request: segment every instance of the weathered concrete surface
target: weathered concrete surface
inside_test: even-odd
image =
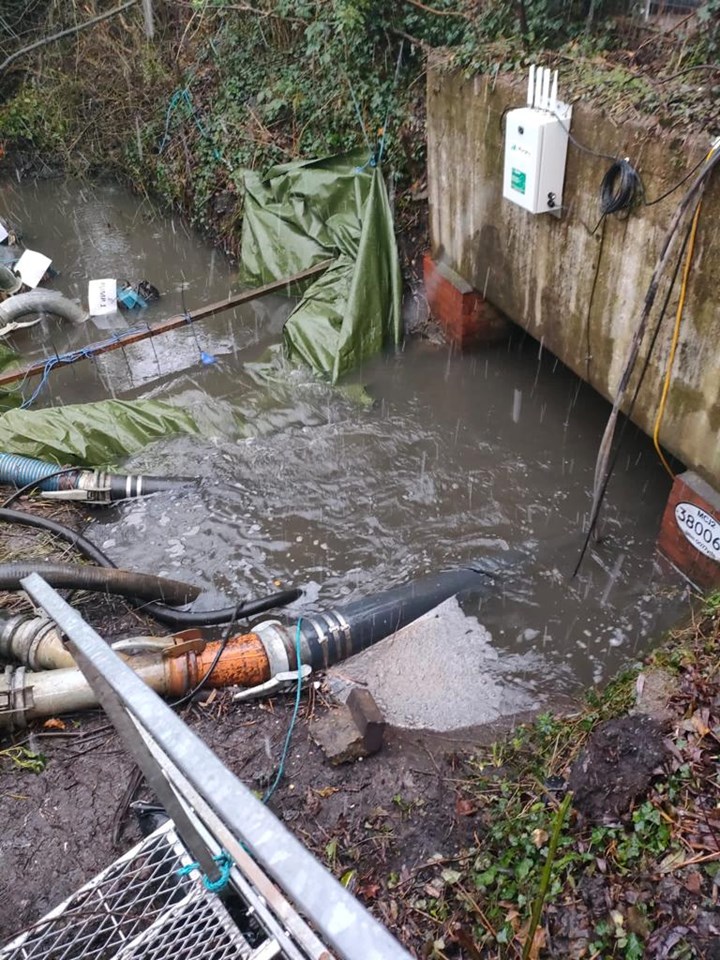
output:
[[[599,219],[598,196],[600,183],[610,163],[569,146],[562,219],[547,214],[534,216],[502,198],[503,146],[503,110],[525,104],[526,78],[469,79],[431,67],[428,76],[428,143],[429,193],[433,255],[447,263],[606,397],[613,399],[658,252],[682,190],[658,205],[642,207],[624,219],[610,218],[592,235]],[[674,454],[716,486],[720,479],[720,308],[720,175],[716,175],[705,196],[679,347],[660,440]],[[604,154],[629,156],[642,175],[648,198],[653,199],[675,184],[709,148],[709,138],[684,139],[629,123],[617,127],[598,110],[579,102],[573,106],[572,135],[582,144]],[[673,297],[633,418],[646,432],[651,433],[662,384],[676,304]],[[656,303],[662,304],[664,290],[661,286]]]

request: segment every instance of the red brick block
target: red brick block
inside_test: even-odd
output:
[[[688,471],[676,477],[665,509],[657,544],[659,550],[686,576],[696,585],[703,588],[712,588],[720,585],[720,494],[695,473]]]
[[[462,346],[475,342],[493,342],[503,338],[508,333],[508,323],[498,310],[486,301],[482,295],[447,265],[435,262],[430,254],[426,252],[423,263],[426,294],[431,315],[442,327],[448,339]]]

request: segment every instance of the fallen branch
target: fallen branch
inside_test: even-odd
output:
[[[40,39],[8,56],[0,65],[0,73],[4,72],[13,62],[22,56],[34,50],[80,31],[112,17],[137,4],[138,0],[129,0],[125,3],[93,18]]]
[[[720,64],[716,65],[710,64],[700,64],[698,65],[690,66],[668,77],[663,78],[658,81],[659,84],[663,84],[671,81],[691,72],[698,70],[708,70],[712,72],[720,73]]]
[[[394,35],[398,36],[412,44],[419,47],[427,52],[433,50],[432,45],[423,40],[412,35],[402,30],[394,28],[391,28],[390,32]]]
[[[692,10],[688,15],[684,17],[666,31],[661,30],[641,43],[633,53],[630,59],[635,59],[640,51],[647,46],[657,40],[665,40],[696,15],[697,10]]]

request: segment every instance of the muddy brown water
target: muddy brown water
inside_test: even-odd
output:
[[[273,589],[274,581],[302,585],[306,595],[287,612],[288,617],[382,589],[430,571],[516,550],[522,556],[490,599],[468,596],[413,634],[369,655],[366,672],[383,680],[376,691],[392,722],[448,731],[538,707],[603,679],[642,654],[687,605],[685,587],[655,556],[655,539],[670,484],[647,439],[632,426],[608,492],[601,543],[592,546],[577,578],[572,578],[589,504],[595,458],[609,406],[536,343],[519,332],[505,345],[467,354],[414,338],[363,367],[343,389],[334,389],[273,353],[292,303],[281,297],[267,297],[238,311],[54,373],[36,405],[142,395],[171,400],[193,411],[204,427],[200,437],[170,437],[124,464],[130,470],[204,478],[199,488],[190,494],[152,497],[99,513],[87,533],[121,565],[185,578],[207,590],[196,606],[206,608]],[[124,329],[222,298],[237,287],[234,267],[176,219],[162,216],[118,186],[50,182],[0,187],[0,211],[22,225],[27,246],[47,253],[60,273],[54,286],[85,301],[87,279],[109,276],[148,279],[162,291],[162,300],[141,315],[118,315],[71,328],[51,319],[11,341],[28,358],[69,350]],[[362,660],[345,671],[362,680]]]

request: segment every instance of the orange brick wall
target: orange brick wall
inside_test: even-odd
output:
[[[448,340],[461,346],[479,342],[493,342],[503,338],[508,333],[508,323],[503,316],[461,277],[445,264],[435,262],[430,254],[426,252],[423,263],[426,294],[431,315],[442,327]]]

